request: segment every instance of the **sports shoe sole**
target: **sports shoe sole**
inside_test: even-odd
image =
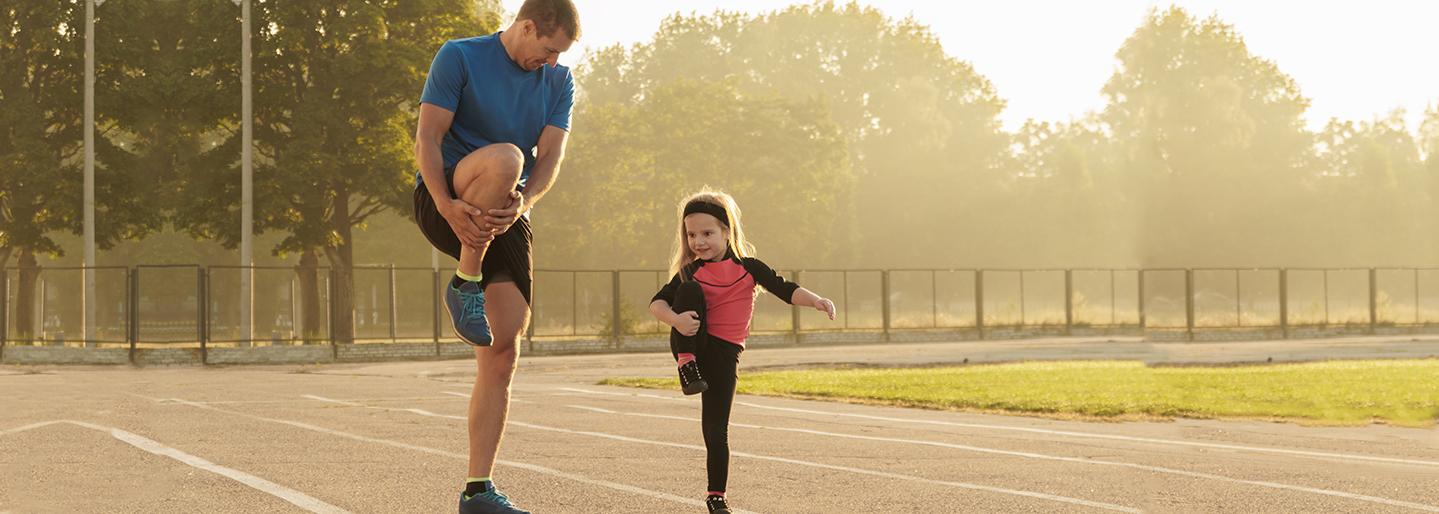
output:
[[[708,389],[708,385],[706,381],[702,380],[698,380],[691,383],[687,386],[683,388],[683,393],[686,395],[692,395],[702,393]]]

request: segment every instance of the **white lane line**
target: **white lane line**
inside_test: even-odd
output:
[[[219,401],[194,401],[194,403],[209,405],[233,405],[256,404],[278,404],[297,403],[299,400],[287,399],[281,399],[277,400],[241,400]],[[370,398],[358,398],[352,399],[349,401],[381,402],[388,401],[418,401],[448,399],[447,398],[427,397],[392,397]],[[157,401],[163,401],[159,399],[154,399]]]
[[[1093,465],[1120,467],[1181,476],[1323,495],[1439,513],[1439,506],[1410,502],[1341,491],[1273,482],[1242,479],[1207,473],[1140,464],[1051,455],[1027,452],[1005,450],[926,440],[892,438],[838,433],[808,429],[766,426],[731,422],[730,426],[744,428],[790,432],[829,437],[929,446],[1041,460],[1048,460]],[[566,405],[568,407],[600,413],[658,419],[670,419],[698,423],[700,419],[681,416],[626,412],[581,405]]]
[[[1439,461],[1410,459],[1275,448],[1217,443],[1213,443],[1081,432],[1024,427],[914,419],[770,406],[750,402],[736,401],[737,405],[773,411],[845,417],[893,422],[1034,433],[1065,436],[1115,440],[1153,444],[1185,446],[1271,453],[1333,459],[1389,463],[1439,467]],[[568,388],[559,388],[568,391],[597,395],[636,397],[669,400],[680,400],[678,398],[639,393],[631,394]]]
[[[741,452],[731,451],[731,455],[736,456],[853,473],[899,480],[1028,497],[1122,512],[1138,513],[1143,511],[1124,506],[1042,493],[960,482],[945,481],[907,475],[779,457]],[[707,451],[704,446],[643,439],[600,432],[574,430],[522,422],[511,419],[507,422],[512,425],[541,430],[603,438],[620,441],[701,451]],[[392,411],[403,411],[423,415],[465,421],[467,417],[438,414],[418,409],[403,409],[373,406],[364,406],[365,408]],[[313,397],[320,401],[329,401],[318,397]]]
[[[258,416],[229,410],[176,398],[171,398],[166,401],[257,420],[286,425],[368,443],[380,444],[445,457],[468,461],[468,455],[396,441],[365,436],[327,428],[296,421]],[[496,461],[498,464],[575,481],[596,486],[697,507],[705,507],[702,501],[635,487],[610,481],[592,479],[571,473],[535,465],[501,459]],[[409,412],[437,415],[420,409],[408,409]]]
[[[62,423],[65,421],[60,421],[50,421],[34,423],[13,428],[10,429],[0,430],[0,436],[8,435],[35,429],[58,423]]]
[[[362,404],[348,401],[333,399],[307,394],[302,396],[303,398],[344,405],[358,407],[366,407]]]
[[[455,396],[465,398],[469,398],[472,396],[470,394],[457,392],[445,391],[444,390],[443,394]],[[516,398],[512,396],[510,400],[511,403],[534,403],[533,401]]]
[[[53,424],[64,423],[107,433],[116,439],[152,454],[167,457],[193,467],[229,478],[257,490],[276,497],[307,511],[319,514],[350,514],[348,511],[310,496],[304,493],[245,472],[216,464],[202,458],[133,433],[117,428],[71,420],[57,420],[24,426],[13,430],[30,429]]]
[[[150,453],[171,458],[191,466],[224,476],[258,490],[279,498],[310,512],[325,514],[348,514],[348,511],[322,501],[298,491],[241,471],[212,463],[204,459],[167,446],[135,434],[117,428],[109,430],[113,437]]]

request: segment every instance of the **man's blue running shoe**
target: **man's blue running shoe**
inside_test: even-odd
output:
[[[466,498],[462,492],[459,507],[459,514],[532,514],[529,512],[515,507],[504,494],[495,489]]]
[[[452,284],[448,284],[445,296],[445,306],[451,318],[455,334],[465,342],[477,346],[490,346],[492,342],[492,334],[486,318],[484,306],[485,302],[484,293],[477,282],[467,281],[457,288]]]

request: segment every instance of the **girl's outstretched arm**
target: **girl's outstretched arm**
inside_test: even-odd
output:
[[[802,287],[798,287],[794,292],[790,302],[795,305],[809,306],[827,314],[830,320],[834,320],[836,315],[836,308],[834,304],[831,300],[821,297],[814,293]]]

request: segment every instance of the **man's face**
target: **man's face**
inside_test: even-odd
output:
[[[564,29],[557,29],[551,36],[539,36],[538,28],[531,20],[524,20],[522,31],[522,47],[518,63],[525,71],[534,71],[547,64],[552,66],[556,64],[558,56],[569,49],[573,42]]]

